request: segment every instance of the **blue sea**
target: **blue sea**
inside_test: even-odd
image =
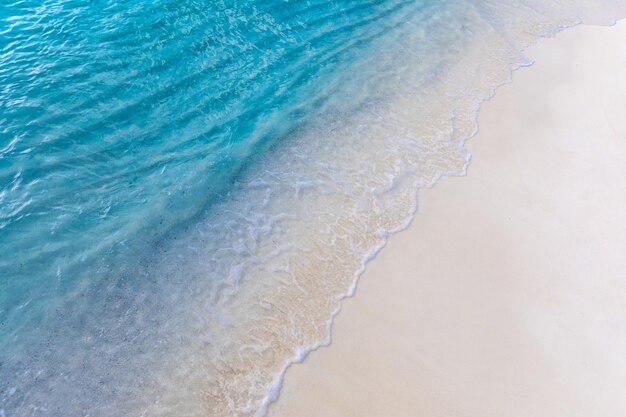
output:
[[[282,375],[289,365],[330,340],[330,328],[343,298],[350,295],[367,261],[383,247],[389,234],[406,227],[417,209],[417,190],[432,186],[443,175],[464,175],[470,157],[463,145],[476,131],[476,112],[516,68],[532,64],[522,51],[539,38],[579,23],[610,24],[626,14],[626,3],[615,0],[460,0],[456,1],[410,0],[3,0],[0,4],[0,417],[45,416],[200,416],[223,417],[261,416],[278,396]]]

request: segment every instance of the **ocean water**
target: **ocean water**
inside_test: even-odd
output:
[[[389,234],[406,227],[417,209],[417,190],[432,186],[441,175],[463,175],[470,158],[463,145],[477,130],[475,118],[481,103],[519,67],[532,64],[522,51],[537,39],[578,23],[610,24],[626,14],[626,2],[614,0],[461,0],[452,2],[428,0],[154,0],[9,0],[0,2],[0,416],[261,416],[277,396],[285,367],[329,341],[331,321],[367,263],[385,243]]]

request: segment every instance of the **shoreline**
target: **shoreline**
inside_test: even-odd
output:
[[[508,119],[509,113],[530,117],[526,112],[530,112],[529,105],[532,101],[527,97],[531,94],[540,94],[546,89],[541,80],[537,81],[539,72],[545,72],[553,78],[552,82],[542,81],[549,87],[559,83],[561,75],[558,71],[559,64],[555,56],[560,55],[566,61],[573,51],[588,48],[587,53],[595,49],[600,50],[605,43],[612,45],[604,47],[604,54],[600,53],[596,58],[609,60],[610,48],[616,46],[621,35],[623,39],[626,32],[626,23],[619,21],[614,25],[609,27],[580,25],[560,31],[552,38],[542,38],[525,52],[532,58],[535,64],[526,71],[512,71],[513,82],[498,87],[495,96],[482,103],[478,116],[480,132],[467,143],[472,155],[472,163],[468,168],[467,177],[452,177],[440,179],[435,188],[420,191],[420,209],[408,229],[391,236],[387,244],[388,248],[379,253],[375,259],[367,263],[366,271],[358,280],[357,297],[343,301],[340,314],[336,317],[337,322],[333,326],[332,344],[330,349],[322,349],[307,357],[303,366],[288,366],[279,401],[269,406],[269,417],[289,416],[293,415],[306,416],[322,415],[327,416],[360,415],[358,416],[370,415],[367,408],[361,409],[355,414],[346,409],[347,398],[362,398],[355,387],[352,391],[344,386],[349,381],[363,385],[359,388],[370,397],[375,397],[383,403],[391,400],[385,395],[372,395],[371,385],[386,372],[386,368],[364,374],[356,381],[351,371],[356,367],[367,364],[372,367],[383,366],[381,362],[389,348],[370,346],[366,341],[381,345],[397,344],[398,340],[386,340],[382,343],[374,342],[376,338],[375,329],[370,328],[375,324],[359,322],[359,316],[371,310],[382,310],[376,305],[380,302],[388,307],[389,311],[378,311],[380,317],[369,317],[378,327],[395,321],[394,316],[399,315],[394,303],[394,297],[402,294],[383,295],[383,300],[377,300],[375,295],[387,292],[393,293],[394,289],[386,287],[382,282],[388,274],[399,274],[411,275],[413,279],[419,278],[420,272],[426,274],[433,271],[434,265],[428,265],[425,271],[419,271],[420,267],[416,265],[399,245],[405,246],[418,245],[429,238],[424,233],[424,228],[428,229],[428,223],[442,214],[452,216],[445,208],[450,198],[458,200],[460,192],[467,194],[486,190],[495,191],[499,181],[499,186],[507,185],[505,179],[491,178],[492,184],[481,184],[471,176],[473,171],[487,170],[499,161],[502,156],[508,157],[511,149],[500,149],[501,155],[489,155],[491,146],[487,143],[490,137],[498,136],[497,129],[507,131],[497,120],[502,115],[492,108],[500,106],[509,106],[509,112],[504,116]],[[378,350],[378,354],[359,352],[353,355],[347,355],[346,346],[355,341],[350,339],[361,339],[368,346],[367,350]],[[416,343],[421,339],[414,334],[416,330],[406,326],[394,332],[392,339],[412,337],[411,342]],[[405,380],[406,384],[415,388],[424,384],[426,390],[437,391],[426,381],[420,381],[421,376],[418,374]],[[337,406],[326,409],[322,414],[313,410],[312,405],[322,406],[321,401],[330,397],[336,397]],[[408,353],[394,345],[398,357],[412,361],[416,360],[415,354]],[[410,402],[421,396],[411,390],[404,393],[404,400]],[[435,415],[458,415],[446,413],[436,407],[431,410],[422,410],[425,414],[429,411]],[[523,137],[525,126],[520,125],[517,131],[507,133]],[[585,90],[588,79],[584,79],[573,87]],[[578,56],[573,66],[591,63]],[[485,165],[480,168],[473,166],[478,163],[476,158],[487,159]],[[480,206],[481,202],[471,201],[461,201],[471,206]],[[450,262],[442,253],[438,253],[441,263]],[[612,67],[604,65],[604,72],[615,70],[619,65]],[[389,389],[395,390],[398,381],[391,380]],[[427,282],[418,283],[411,289],[418,290]],[[399,283],[406,284],[407,278],[395,277]],[[497,242],[482,242],[473,242],[492,245],[493,251]],[[509,209],[521,211],[525,208],[514,205]],[[620,90],[626,98],[626,82]],[[540,119],[544,116],[536,111],[532,116]],[[536,213],[521,213],[525,216],[541,216]],[[347,365],[341,361],[351,359],[354,363]],[[623,242],[617,241],[618,248],[626,246]],[[531,169],[520,164],[520,170]],[[485,172],[484,176],[494,175],[494,172]],[[508,141],[501,146],[514,146]],[[622,143],[620,150],[626,149],[626,143]],[[552,124],[562,123],[562,120],[555,120]],[[445,222],[455,221],[450,216]],[[484,279],[477,284],[486,285]],[[543,158],[547,158],[551,155],[538,155]],[[465,235],[465,239],[477,239]],[[473,181],[469,186],[463,182]],[[428,313],[420,319],[429,318]],[[494,298],[503,294],[495,293]],[[464,212],[454,214],[464,216]],[[626,63],[625,52],[622,57]],[[353,345],[351,351],[359,346]],[[563,128],[556,127],[556,132]],[[437,234],[432,232],[430,238]],[[619,226],[624,228],[623,221]],[[613,111],[619,113],[614,106]],[[491,160],[482,156],[490,156]],[[532,194],[533,190],[525,190]],[[372,290],[373,286],[377,286],[376,290]],[[469,217],[468,224],[473,220]],[[446,242],[440,242],[445,247]],[[487,263],[492,260],[482,260]],[[377,329],[383,334],[383,329]],[[407,415],[401,413],[392,415]],[[524,111],[523,105],[528,106]],[[531,145],[525,142],[526,147]],[[361,404],[352,404],[357,407]],[[522,110],[515,107],[519,105]],[[569,107],[576,105],[571,103]],[[495,285],[492,281],[489,285]],[[311,410],[308,414],[305,410]],[[413,271],[414,266],[417,270]]]

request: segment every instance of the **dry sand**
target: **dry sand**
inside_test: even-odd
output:
[[[582,26],[566,30],[553,39],[544,39],[527,53],[536,60],[535,66],[515,72],[512,84],[502,87],[480,112],[480,134],[468,143],[474,157],[466,178],[444,178],[432,189],[420,193],[420,211],[409,229],[391,238],[387,247],[367,267],[354,298],[346,300],[334,326],[332,346],[313,352],[303,364],[289,368],[280,398],[270,409],[269,417],[557,417],[626,417],[626,21],[610,28]]]

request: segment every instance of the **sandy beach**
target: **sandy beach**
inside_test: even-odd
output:
[[[361,277],[355,297],[346,300],[332,330],[332,345],[313,352],[304,362],[288,369],[279,400],[270,407],[269,417],[525,417],[626,416],[626,166],[626,21],[612,27],[580,26],[563,31],[554,38],[543,39],[527,52],[536,64],[515,72],[512,83],[499,88],[494,98],[484,104],[479,115],[480,133],[467,144],[473,156],[467,177],[443,178],[434,188],[420,193],[420,210],[409,229],[394,236]]]

